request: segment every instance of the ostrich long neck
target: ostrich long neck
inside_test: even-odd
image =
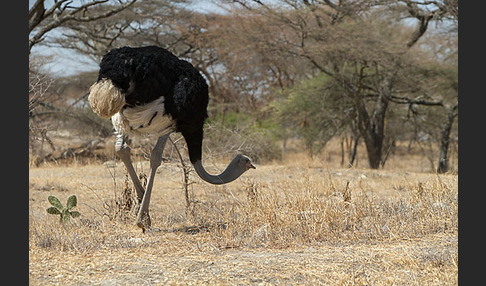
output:
[[[198,160],[193,163],[194,168],[199,177],[205,181],[209,183],[218,185],[228,183],[238,178],[243,173],[241,169],[237,167],[237,161],[235,157],[227,167],[221,174],[217,175],[212,175],[206,172],[206,171],[202,165],[201,160]]]

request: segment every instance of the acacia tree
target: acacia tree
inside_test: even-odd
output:
[[[441,115],[442,118],[439,124],[439,151],[437,169],[438,174],[448,172],[449,150],[451,131],[458,115],[458,68],[457,64],[458,14],[458,0],[426,1],[398,0],[400,1],[389,1],[394,8],[394,4],[406,4],[405,14],[418,20],[415,30],[407,43],[407,47],[411,47],[416,46],[419,39],[423,37],[428,29],[430,22],[443,22],[445,27],[441,30],[431,32],[432,38],[424,44],[417,45],[425,45],[425,50],[430,51],[427,58],[435,60],[426,74],[421,74],[425,77],[432,78],[430,82],[424,87],[417,97],[407,97],[393,98],[394,102],[410,105],[418,105],[431,107],[436,106],[440,107]],[[436,100],[427,100],[425,99],[428,94],[432,94]]]
[[[385,118],[395,74],[393,72],[400,63],[404,57],[394,57],[403,53],[403,49],[396,45],[396,36],[383,41],[383,34],[392,35],[388,26],[378,23],[371,23],[372,19],[365,14],[368,6],[362,1],[280,1],[289,8],[282,11],[257,1],[261,7],[258,11],[264,15],[272,18],[292,31],[292,38],[288,37],[272,39],[275,46],[281,45],[281,48],[306,60],[318,71],[328,76],[341,86],[344,96],[352,99],[358,120],[358,127],[367,149],[369,163],[372,168],[378,168],[381,162],[385,127]]]
[[[449,158],[451,138],[454,124],[457,122],[458,110],[458,76],[457,61],[453,63],[441,61],[436,61],[432,63],[428,62],[424,58],[423,62],[428,67],[415,75],[412,79],[412,83],[416,85],[418,92],[414,99],[409,97],[394,98],[392,102],[407,106],[410,116],[413,120],[416,135],[418,135],[415,140],[420,141],[424,139],[423,136],[429,137],[426,141],[436,141],[439,148],[438,157],[436,168],[437,173],[446,173],[449,169]],[[428,97],[435,98],[435,101],[423,99]]]
[[[445,102],[440,98],[434,98],[430,93],[418,92],[410,81],[402,81],[407,71],[415,71],[417,67],[412,54],[415,47],[427,30],[430,22],[445,20],[457,21],[457,1],[351,1],[335,1],[325,0],[317,1],[281,0],[278,7],[259,1],[250,1],[238,0],[234,1],[257,14],[274,20],[292,31],[293,37],[277,33],[265,42],[270,45],[279,46],[289,54],[297,55],[311,63],[315,69],[329,76],[342,86],[345,96],[352,98],[357,115],[358,128],[366,146],[370,168],[378,168],[384,164],[383,156],[386,128],[385,124],[390,104],[397,103],[433,106],[440,106]],[[415,28],[407,28],[398,19],[405,17],[418,20]]]

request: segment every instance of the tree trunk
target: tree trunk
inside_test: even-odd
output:
[[[381,91],[373,110],[373,112],[370,117],[363,101],[364,100],[358,100],[359,127],[360,133],[364,140],[368,156],[369,166],[373,169],[379,169],[382,158],[382,152],[384,139],[385,121],[386,113],[389,101],[387,96],[383,93],[389,94],[391,90],[389,83],[391,80],[388,76],[385,80],[385,89]]]
[[[437,173],[443,173],[447,172],[449,167],[448,164],[449,147],[450,139],[450,134],[454,120],[457,115],[457,105],[456,105],[449,109],[447,113],[447,117],[444,122],[442,127],[440,144],[439,149],[439,158],[437,170]]]
[[[344,137],[342,138],[341,139],[340,145],[341,149],[341,168],[344,164],[345,157],[345,153],[344,144],[345,138]]]
[[[352,167],[354,164],[356,158],[358,145],[360,137],[359,135],[357,136],[355,136],[353,144],[351,151],[349,162],[349,167]]]

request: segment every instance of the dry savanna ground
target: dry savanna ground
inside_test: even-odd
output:
[[[60,165],[48,164],[30,168],[29,183],[29,279],[31,285],[286,285],[458,285],[458,178],[456,174],[437,175],[420,169],[424,163],[407,157],[399,158],[385,170],[372,170],[365,168],[342,168],[325,160],[310,160],[299,154],[290,155],[281,162],[257,166],[232,183],[221,186],[208,185],[190,173],[191,184],[187,187],[191,206],[186,206],[182,170],[176,161],[164,163],[158,170],[150,207],[153,230],[144,234],[135,225],[131,197],[123,194],[131,189],[123,164],[117,161],[101,163]],[[49,195],[57,196],[64,205],[69,196],[76,195],[78,200],[76,208],[82,215],[61,226],[58,217],[47,213]],[[215,173],[225,168],[220,162],[208,160],[206,164],[211,172]],[[141,173],[148,173],[148,162],[136,160],[136,170]]]

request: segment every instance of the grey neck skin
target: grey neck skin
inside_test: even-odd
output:
[[[238,163],[237,157],[235,157],[227,167],[221,174],[217,175],[212,175],[206,172],[200,160],[196,161],[193,165],[196,172],[200,178],[209,183],[218,185],[228,183],[238,178],[243,173],[247,170],[240,167]]]

